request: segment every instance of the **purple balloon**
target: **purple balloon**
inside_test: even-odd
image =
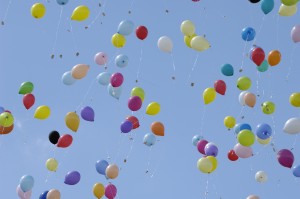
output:
[[[207,143],[204,149],[205,153],[205,155],[210,156],[212,156],[216,157],[218,154],[218,149],[216,145],[214,143],[210,142],[208,143]]]
[[[142,99],[138,96],[133,96],[129,98],[128,103],[128,108],[132,111],[136,111],[140,109],[142,105]]]
[[[110,183],[111,184],[108,184],[105,188],[105,196],[109,199],[114,199],[116,197],[117,193],[117,188],[114,186],[116,185],[114,185]]]
[[[209,141],[203,139],[197,142],[197,148],[200,153],[204,155],[205,155],[205,150],[204,150],[206,145],[208,142]]]
[[[121,124],[120,128],[122,133],[128,133],[133,129],[133,125],[131,121],[127,120],[126,120]]]
[[[80,180],[81,177],[79,172],[77,171],[71,171],[70,173],[69,171],[65,177],[64,183],[68,185],[73,185],[77,184]]]
[[[124,80],[123,75],[120,73],[114,73],[111,75],[110,82],[113,87],[117,87],[121,86]]]
[[[283,166],[289,168],[291,168],[293,164],[294,160],[294,156],[292,152],[290,150],[286,149],[281,149],[283,150],[278,151],[277,156],[278,162]]]
[[[81,112],[81,116],[84,120],[89,121],[94,121],[94,117],[95,117],[94,111],[91,107],[87,106],[83,108],[82,108]]]
[[[298,43],[296,42],[300,42],[300,25],[296,25],[292,28],[291,33],[291,37],[293,41],[293,42]]]

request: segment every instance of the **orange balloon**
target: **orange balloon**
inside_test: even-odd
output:
[[[158,136],[164,136],[164,125],[160,122],[156,121],[152,123],[151,126],[151,130],[153,133],[154,134]]]
[[[244,97],[245,103],[247,105],[250,107],[254,107],[256,103],[256,97],[253,93],[249,92],[247,93],[246,93]]]
[[[114,179],[118,177],[119,169],[117,165],[115,164],[111,164],[107,166],[105,173],[107,178],[112,179]]]
[[[74,79],[81,79],[85,77],[86,76],[89,69],[89,65],[83,64],[78,64],[74,66],[71,71],[71,74]]]
[[[279,64],[279,63],[281,59],[281,53],[277,50],[273,50],[269,52],[268,57],[268,62],[270,66],[274,66],[278,64]]]
[[[6,127],[0,126],[0,134],[8,134],[13,130],[14,126],[14,124],[13,124],[10,126]]]

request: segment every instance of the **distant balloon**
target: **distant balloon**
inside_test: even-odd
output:
[[[59,5],[64,5],[68,3],[68,0],[56,0]]]
[[[10,125],[12,126],[4,127],[0,125],[0,135],[8,134],[11,133],[14,128],[14,124]]]
[[[116,185],[114,185],[110,183],[111,184],[108,184],[105,188],[105,196],[109,199],[114,199],[116,197],[117,193],[117,188],[114,186]]]
[[[227,155],[228,159],[232,161],[235,161],[239,159],[239,158],[236,154],[234,150],[233,149],[229,151]]]
[[[268,57],[268,62],[270,66],[275,66],[279,64],[281,60],[281,55],[280,51],[276,50],[273,50],[269,52]]]
[[[32,5],[31,10],[31,14],[34,18],[39,19],[43,17],[44,17],[44,16],[46,13],[46,6],[45,8],[44,4],[40,3],[34,3],[36,4]]]
[[[128,101],[128,108],[132,111],[137,111],[141,108],[142,104],[142,99],[138,96],[133,96],[129,98]]]
[[[58,163],[56,159],[54,158],[49,158],[46,162],[46,168],[50,171],[56,171],[58,167]]]
[[[292,15],[296,14],[297,10],[297,4],[291,5],[292,6],[287,6],[283,4],[281,4],[279,10],[279,15],[284,16],[294,16]]]
[[[114,87],[109,83],[107,87],[108,92],[110,95],[116,99],[119,99],[122,93],[122,86],[116,87]]]
[[[53,144],[55,145],[55,143],[56,145],[60,137],[60,135],[57,131],[53,130],[55,131],[51,131],[49,135],[49,141]]]
[[[297,166],[294,166],[292,170],[293,170],[293,175],[296,177],[300,177],[300,165],[295,165]]]
[[[291,35],[293,42],[298,43],[296,42],[300,42],[300,25],[295,25],[292,29],[291,31]]]
[[[14,118],[12,114],[8,112],[4,112],[0,114],[0,125],[3,127],[11,127],[9,126],[13,125],[14,121]]]
[[[108,72],[104,72],[100,73],[97,77],[97,82],[101,85],[107,86],[110,82],[110,80],[111,74]]]
[[[27,191],[25,192],[21,189],[20,185],[18,185],[16,191],[18,195],[20,198],[21,199],[30,199],[32,194],[32,190]]]
[[[257,70],[260,72],[264,72],[268,70],[269,66],[268,62],[269,61],[265,60],[260,64],[262,65],[257,66]]]
[[[94,57],[94,62],[99,65],[103,65],[107,63],[108,61],[108,57],[106,53],[102,52],[98,52]]]
[[[194,135],[196,136],[193,136],[192,140],[192,144],[195,146],[197,146],[197,144],[203,137],[199,135]]]
[[[255,140],[255,136],[253,132],[249,130],[245,129],[245,130],[240,131],[237,136],[238,142],[243,146],[249,147],[250,146],[254,144]]]
[[[95,168],[96,166],[96,170],[99,174],[106,175],[105,170],[106,172],[106,169],[109,164],[106,160],[98,160],[96,163]]]
[[[59,191],[55,189],[53,189],[49,190],[49,192],[47,194],[47,199],[60,199],[60,197],[61,195]]]
[[[283,128],[283,131],[289,134],[296,134],[300,133],[300,118],[299,118],[293,117],[295,118],[291,118],[286,121]]]
[[[218,154],[218,148],[214,143],[210,142],[206,144],[204,149],[205,153],[205,155],[210,156],[214,156],[215,158]]]
[[[34,118],[42,120],[47,119],[50,115],[51,112],[50,107],[46,106],[47,105],[44,105],[40,106],[36,109],[34,114]]]
[[[145,94],[144,90],[140,87],[134,87],[131,91],[131,96],[139,96],[140,97],[142,101],[144,101],[145,95]]]
[[[23,94],[24,95],[32,92],[34,88],[34,86],[32,82],[23,82],[20,87],[19,90],[19,94]]]
[[[19,184],[22,191],[25,192],[29,191],[33,188],[34,184],[34,178],[30,175],[25,175],[21,177]]]
[[[145,135],[143,141],[144,144],[148,146],[151,146],[155,144],[156,140],[156,138],[154,134],[150,133],[149,133]]]
[[[120,22],[118,26],[118,33],[122,35],[126,36],[130,35],[133,32],[134,28],[134,23],[132,21],[128,20],[124,20]]]
[[[125,119],[131,122],[133,126],[132,128],[135,129],[139,127],[140,126],[138,118],[134,116],[129,116]]]
[[[122,74],[120,73],[113,73],[110,78],[110,83],[113,87],[117,87],[121,86],[124,80],[124,78]]]
[[[239,103],[243,106],[247,105],[246,104],[245,99],[245,95],[251,92],[247,91],[242,91],[239,95]]]
[[[225,64],[221,67],[221,71],[223,75],[228,76],[233,76],[234,74],[234,69],[232,65],[230,64]]]
[[[116,56],[115,61],[115,63],[118,67],[123,68],[128,65],[129,60],[128,56],[123,54],[118,54],[120,55]]]
[[[300,92],[296,92],[298,93],[292,93],[290,96],[289,101],[292,106],[296,107],[300,107]]]
[[[268,179],[268,178],[267,174],[263,171],[259,171],[255,174],[255,178],[257,182],[262,183],[266,182]]]
[[[243,77],[238,78],[237,82],[237,86],[240,90],[244,91],[249,89],[250,88],[252,83],[250,78],[246,76],[241,76]]]
[[[86,106],[82,108],[81,111],[81,116],[84,120],[93,122],[94,120],[95,114],[93,108],[90,107],[90,106]]]
[[[79,183],[81,176],[79,172],[77,171],[70,171],[72,172],[68,172],[65,177],[64,183],[68,185],[77,185],[75,184]]]
[[[281,3],[287,6],[291,6],[297,4],[297,2],[300,0],[281,0]]]
[[[78,129],[80,124],[80,119],[76,112],[68,112],[65,117],[65,122],[67,127],[74,132],[77,132]]]
[[[282,150],[278,151],[277,155],[277,159],[280,164],[284,167],[291,168],[294,162],[294,156],[292,152],[290,150],[286,149],[280,149]]]
[[[131,121],[127,120],[126,120],[123,122],[122,123],[120,127],[121,132],[124,133],[128,133],[133,129],[133,125]]]
[[[261,3],[261,10],[262,10],[264,14],[268,14],[269,13],[273,10],[275,2],[274,4],[274,0],[262,0]]]
[[[265,59],[265,53],[263,49],[259,47],[254,47],[251,52],[252,52],[251,55],[251,60],[258,66],[260,66]]]
[[[194,34],[190,36],[184,36],[184,41],[187,47],[192,48],[191,44],[191,40],[196,36],[198,35]]]
[[[105,193],[105,188],[103,184],[99,183],[95,183],[93,187],[93,193],[96,198],[99,199],[103,197]]]
[[[151,129],[152,133],[158,136],[164,136],[164,127],[163,123],[156,121],[151,124]]]
[[[160,104],[157,102],[152,102],[149,104],[148,105],[146,109],[146,114],[151,115],[155,115],[159,113],[160,111]]]
[[[211,160],[206,157],[204,157],[200,158],[197,162],[197,167],[201,172],[206,173],[210,173],[213,169],[213,164]]]
[[[216,92],[222,95],[225,95],[226,91],[226,83],[222,80],[216,80],[214,84],[214,88]]]
[[[45,191],[44,192],[40,194],[39,199],[47,199],[47,195],[49,191],[47,190]]]
[[[249,124],[245,123],[239,123],[235,125],[234,130],[234,131],[237,135],[240,131],[245,129],[252,130],[251,126]]]
[[[30,109],[34,104],[35,102],[35,98],[33,94],[29,93],[27,95],[26,93],[23,97],[23,105],[24,105],[26,109]]]
[[[225,128],[226,126],[229,130],[230,129],[234,127],[236,123],[236,119],[232,116],[227,116],[224,118],[224,122]]]
[[[252,156],[253,156],[252,148],[250,147],[244,146],[239,143],[238,143],[234,146],[234,150],[236,154],[239,158],[248,158]]]
[[[58,139],[57,147],[63,148],[67,148],[68,147],[72,144],[73,140],[73,137],[72,136],[68,134],[63,134],[65,135],[60,136],[59,141]]]
[[[216,92],[214,88],[206,88],[203,93],[203,99],[205,104],[208,104],[214,101],[216,97]]]
[[[89,16],[90,15],[90,11],[88,7],[84,5],[79,5],[81,6],[77,6],[73,11],[71,16],[71,20],[80,21],[86,20]]]
[[[126,38],[122,35],[118,33],[116,33],[112,36],[111,41],[114,47],[115,46],[117,48],[121,48],[125,46],[126,42]]]
[[[90,66],[85,64],[78,64],[74,66],[71,71],[71,74],[74,79],[80,79],[84,78],[87,74],[89,70]]]
[[[138,26],[136,29],[136,35],[138,39],[142,40],[146,39],[146,38],[148,35],[148,29],[144,26]]]
[[[242,35],[242,39],[246,41],[252,41],[255,37],[256,33],[255,29],[254,29],[251,27],[247,27],[243,29],[241,35]]]
[[[210,44],[206,38],[202,36],[196,36],[194,37],[193,37],[190,43],[191,43],[191,45],[192,49],[193,49],[200,52],[203,51],[204,51],[210,48],[211,47]]]
[[[256,95],[250,92],[247,92],[244,96],[244,100],[246,105],[253,108],[255,106],[256,102]]]
[[[192,21],[188,20],[186,20],[182,22],[180,28],[181,32],[186,36],[191,36],[195,34],[195,26]]]
[[[203,139],[201,139],[201,140],[197,142],[197,148],[200,153],[204,155],[205,155],[205,147],[208,143],[208,141]]]
[[[171,39],[167,36],[163,36],[159,38],[157,44],[159,49],[164,52],[171,53],[173,48],[173,43]]]
[[[119,171],[119,169],[117,165],[115,164],[111,164],[107,166],[105,173],[106,173],[106,177],[110,179],[114,179],[118,177]]]
[[[71,85],[75,83],[76,81],[76,79],[72,77],[71,71],[68,71],[64,73],[62,77],[62,82],[66,85]]]
[[[275,104],[273,102],[267,101],[263,103],[262,102],[261,108],[263,112],[263,113],[267,114],[271,114],[274,113],[274,112],[276,108]]]

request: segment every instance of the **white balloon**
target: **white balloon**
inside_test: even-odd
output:
[[[258,196],[254,195],[250,195],[246,198],[249,199],[260,199]]]
[[[268,179],[267,174],[263,171],[259,171],[255,174],[255,178],[257,182],[262,183],[266,182]]]
[[[300,132],[300,118],[289,118],[291,119],[287,120],[285,124],[283,129],[284,131],[285,132],[289,134],[296,134]]]
[[[173,43],[171,39],[170,38],[166,36],[161,36],[163,37],[160,37],[157,44],[159,49],[164,52],[172,52],[173,47]]]
[[[245,100],[245,96],[248,92],[249,94],[249,91],[242,91],[239,95],[239,103],[243,106],[245,106],[246,105]]]

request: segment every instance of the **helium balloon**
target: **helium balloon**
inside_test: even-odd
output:
[[[35,98],[33,94],[29,93],[27,95],[26,93],[23,97],[23,104],[27,110],[31,108],[34,104],[35,102]]]
[[[251,131],[252,129],[250,125],[246,123],[238,123],[240,124],[236,124],[234,128],[234,132],[237,134],[242,130],[247,129]]]
[[[31,14],[34,18],[38,19],[43,17],[45,15],[46,11],[46,6],[45,8],[44,4],[40,3],[35,3],[31,8]]]
[[[49,190],[49,192],[47,194],[47,199],[60,199],[60,197],[61,195],[59,191],[55,189],[53,189]]]
[[[39,199],[47,199],[47,195],[49,191],[47,190],[48,191],[44,191],[44,192],[40,194]]]
[[[248,0],[252,3],[256,3],[260,2],[260,0]]]
[[[115,46],[117,48],[122,48],[126,43],[126,38],[122,35],[118,33],[116,33],[112,36],[111,41],[114,47]]]
[[[253,132],[249,130],[245,129],[245,130],[240,131],[238,134],[237,138],[239,143],[243,146],[249,147],[250,146],[254,144],[255,140],[255,136]]]
[[[45,105],[41,105],[43,106],[39,106],[36,110],[34,114],[34,118],[43,120],[48,118],[50,115],[51,111],[49,107]]]
[[[252,41],[255,37],[256,33],[255,29],[254,29],[251,27],[247,27],[243,29],[241,35],[242,35],[242,39],[245,41]]]
[[[274,66],[279,64],[281,60],[281,55],[280,51],[277,50],[273,50],[269,52],[268,57],[268,62],[270,66]]]
[[[297,2],[300,0],[281,0],[281,3],[287,6],[291,6],[297,4]]]
[[[130,35],[133,32],[134,28],[134,23],[132,21],[128,20],[124,20],[120,22],[118,26],[118,33],[122,35],[126,36]]]
[[[139,127],[140,126],[138,118],[134,116],[129,116],[125,119],[131,122],[133,126],[132,129],[135,129]]]
[[[233,149],[229,151],[227,155],[228,159],[232,161],[235,161],[239,159],[239,158],[236,154],[234,150]]]
[[[96,198],[99,199],[103,197],[105,193],[105,188],[103,184],[99,183],[95,183],[93,187],[93,193]]]
[[[254,195],[250,195],[245,199],[260,199],[258,196]]]
[[[205,153],[205,155],[210,156],[214,156],[215,158],[218,154],[218,148],[214,143],[210,142],[206,144],[204,149]]]
[[[268,70],[269,66],[268,62],[266,61],[268,60],[264,60],[261,64],[261,65],[257,67],[257,70],[260,72],[264,72]]]
[[[208,88],[204,90],[203,95],[203,99],[205,104],[208,104],[214,101],[216,97],[216,92],[214,88]]]
[[[209,142],[206,140],[203,139],[198,142],[197,143],[197,148],[200,153],[204,155],[205,155],[205,148],[206,146]]]
[[[250,51],[252,52],[251,55],[251,60],[258,66],[260,66],[265,59],[265,53],[263,49],[259,47],[254,47],[256,48],[252,48],[254,49]]]
[[[126,120],[123,122],[122,123],[120,127],[121,132],[124,133],[128,133],[133,129],[133,125],[131,121],[127,120]]]
[[[49,141],[53,144],[55,145],[55,143],[56,145],[60,137],[60,135],[57,131],[53,130],[55,131],[50,132],[49,137]]]
[[[296,43],[300,41],[300,25],[296,25],[292,28],[291,32],[291,36],[293,41]]]
[[[226,83],[222,80],[217,80],[216,82],[215,80],[214,87],[215,91],[220,94],[223,95],[225,95],[226,89]]]
[[[111,74],[108,72],[104,72],[100,73],[97,77],[97,82],[102,85],[107,86],[110,82]]]
[[[77,7],[73,10],[73,12],[71,16],[71,20],[80,21],[86,20],[89,16],[90,15],[90,11],[88,7],[84,5],[81,5]]]
[[[212,161],[206,157],[204,157],[200,158],[197,162],[197,167],[201,172],[206,173],[210,173],[212,171],[213,167]]]
[[[261,3],[261,8],[264,14],[268,14],[269,13],[273,10],[275,2],[274,4],[274,0],[262,0]]]
[[[180,28],[181,32],[186,36],[191,36],[195,34],[195,26],[192,21],[188,20],[186,20],[182,22]]]
[[[168,37],[167,36],[163,36],[159,38],[157,44],[159,49],[164,52],[171,53],[173,48],[173,44],[172,40]]]
[[[74,79],[81,79],[85,77],[86,76],[90,66],[85,64],[78,64],[74,66],[71,71],[71,74]]]
[[[291,118],[287,120],[284,125],[283,130],[285,132],[289,134],[296,134],[300,133],[300,118]]]
[[[62,77],[62,82],[66,85],[71,85],[75,83],[76,81],[76,79],[72,77],[71,71],[68,71],[64,73]]]
[[[99,174],[106,175],[106,168],[108,167],[109,163],[105,160],[98,160],[96,163],[95,168],[96,166],[96,170]]]
[[[152,102],[149,104],[148,105],[146,109],[146,114],[151,115],[155,115],[159,113],[160,111],[160,104],[156,102]]]
[[[250,78],[245,76],[241,76],[243,77],[238,78],[237,82],[237,86],[240,90],[244,91],[249,89],[250,88],[252,83]]]
[[[2,135],[11,133],[14,128],[14,124],[10,125],[12,126],[6,127],[0,126],[0,136],[2,133]]]
[[[247,92],[244,96],[244,100],[246,105],[253,108],[255,106],[256,102],[256,95],[250,92]]]
[[[277,159],[280,164],[284,167],[291,168],[294,162],[294,156],[292,152],[290,150],[286,149],[280,149],[282,150],[278,151],[277,155]]]
[[[191,40],[196,36],[198,35],[194,34],[190,36],[184,36],[184,41],[187,47],[192,48],[191,44]]]
[[[290,96],[289,101],[292,106],[296,107],[300,107],[300,93],[298,92],[296,93],[292,93]]]
[[[46,168],[50,171],[56,171],[58,167],[58,163],[56,159],[54,158],[49,158],[46,162]]]
[[[110,179],[114,179],[118,177],[119,171],[119,169],[117,165],[115,164],[111,164],[107,166],[105,173],[106,173],[106,177]]]
[[[0,126],[5,127],[11,127],[9,126],[13,125],[14,121],[14,118],[12,114],[8,112],[4,112],[0,114]]]
[[[218,165],[218,163],[217,159],[213,156],[207,156],[206,158],[210,160],[212,163],[212,169],[208,172],[210,173],[214,171],[214,169],[215,171]]]
[[[256,130],[256,136],[261,139],[263,140],[267,139],[272,136],[272,130],[271,126],[265,123],[260,123],[262,124],[258,124]]]
[[[114,185],[110,183],[111,184],[108,184],[105,188],[105,196],[109,199],[114,199],[116,197],[117,193],[117,188],[114,186],[116,185]]]
[[[109,94],[113,97],[117,99],[119,99],[121,95],[122,91],[122,86],[116,87],[114,87],[109,83],[107,87],[108,91]]]
[[[134,87],[131,91],[131,96],[136,96],[140,97],[142,101],[144,101],[145,95],[145,93],[143,89],[139,87]]]
[[[65,117],[65,122],[67,127],[74,132],[78,132],[77,131],[79,127],[80,121],[80,119],[76,112],[68,112]]]
[[[77,185],[75,184],[79,183],[81,176],[79,172],[77,171],[71,171],[67,173],[65,177],[64,183],[68,185]]]
[[[284,16],[294,16],[292,15],[296,14],[297,10],[297,4],[291,5],[292,6],[287,6],[283,4],[281,4],[279,10],[279,15]]]
[[[264,102],[261,106],[261,110],[262,108],[263,113],[268,114],[272,114],[275,110],[276,108],[274,103],[269,101]]]
[[[247,91],[242,91],[239,95],[239,102],[242,106],[246,105],[245,99],[245,95],[251,92]]]
[[[239,158],[248,158],[252,156],[253,156],[252,148],[250,147],[244,146],[239,143],[237,143],[234,147],[234,151]]]
[[[64,5],[68,3],[68,0],[56,0],[59,5]]]
[[[21,187],[19,186],[21,185],[18,185],[16,191],[17,193],[20,198],[21,199],[30,199],[32,194],[32,190],[30,190],[26,192],[22,191]]]
[[[148,146],[151,146],[155,144],[156,140],[156,138],[154,134],[150,133],[149,133],[145,135],[143,141],[144,144]]]
[[[221,67],[221,71],[223,75],[228,76],[233,76],[234,74],[234,69],[232,65],[230,64],[225,64]]]
[[[263,140],[259,138],[256,136],[256,140],[259,141],[257,142],[263,145],[269,144],[271,140],[271,137],[268,138]]]
[[[267,181],[268,179],[267,174],[263,171],[258,171],[255,175],[255,180],[260,183],[263,183]]]
[[[108,61],[108,57],[106,53],[102,52],[98,52],[94,57],[94,62],[99,65],[103,65],[107,63]]]
[[[34,86],[32,82],[23,82],[20,87],[19,90],[19,94],[27,94],[32,92],[34,88]]]
[[[196,136],[193,136],[192,140],[192,144],[195,146],[197,146],[197,144],[203,137],[199,135],[194,135]],[[204,145],[203,149],[204,151],[204,147],[205,147]]]
[[[146,38],[148,34],[148,29],[144,26],[138,26],[136,29],[136,35],[138,39],[142,40],[146,39]]]
[[[191,43],[191,45],[192,49],[193,49],[200,52],[206,50],[210,48],[210,44],[206,39],[205,37],[201,36],[197,36],[193,37],[190,43]]]
[[[34,185],[34,178],[30,175],[26,175],[22,176],[19,183],[20,187],[23,192],[26,192],[32,189]]]
[[[128,103],[128,108],[132,111],[137,111],[141,108],[142,104],[142,99],[138,96],[133,96],[129,98]]]
[[[110,83],[113,87],[117,87],[121,86],[124,80],[124,78],[122,74],[120,73],[113,73],[110,78]]]
[[[235,126],[236,122],[235,118],[232,116],[226,116],[224,119],[224,123],[225,127],[227,127],[229,129],[233,128]]]
[[[57,146],[58,147],[62,148],[66,148],[70,146],[71,145],[73,141],[73,137],[72,136],[68,134],[65,134],[61,136],[58,141]]]
[[[295,165],[297,166],[294,166],[292,170],[293,170],[293,175],[296,177],[300,177],[300,165]]]
[[[115,61],[115,63],[118,67],[123,68],[128,65],[129,60],[128,56],[123,54],[118,54],[120,55],[116,56]]]
[[[94,111],[91,107],[87,106],[85,108],[84,106],[81,110],[81,116],[84,120],[93,122],[94,120],[95,115]]]
[[[158,136],[164,136],[164,127],[163,123],[156,121],[151,124],[151,129],[152,133]]]

